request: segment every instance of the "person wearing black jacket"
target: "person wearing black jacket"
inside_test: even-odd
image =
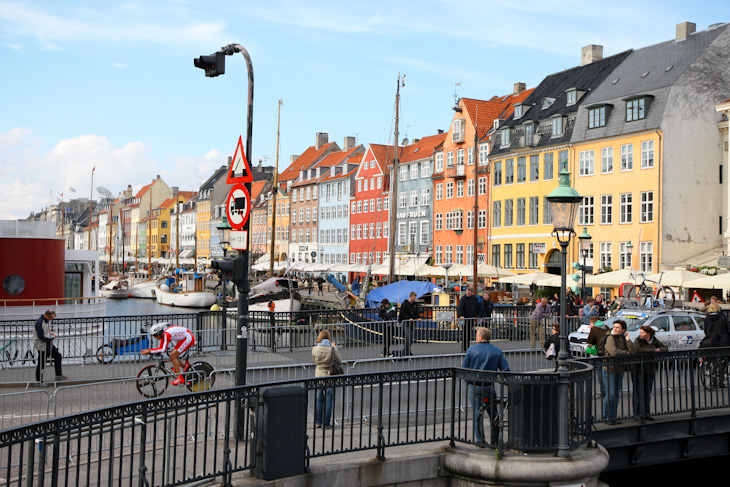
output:
[[[411,292],[408,299],[403,302],[400,307],[400,311],[398,319],[404,334],[404,346],[403,355],[411,355],[411,345],[413,341],[414,322],[420,318],[420,313],[416,301],[417,295],[415,292]]]
[[[479,301],[472,288],[468,287],[464,296],[459,301],[457,308],[457,318],[464,319],[462,329],[463,334],[462,339],[462,351],[466,352],[469,346],[472,330],[479,315],[480,306]]]
[[[730,346],[730,321],[726,315],[720,310],[720,306],[715,303],[711,303],[708,307],[704,325],[705,338],[701,345],[702,348],[709,347],[721,347]]]
[[[394,305],[387,299],[382,299],[379,311],[379,316],[383,324],[383,356],[387,358],[390,354],[390,345],[392,341],[393,333],[393,323],[397,318],[397,311]]]

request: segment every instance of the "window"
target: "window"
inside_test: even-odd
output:
[[[444,160],[443,159],[443,152],[439,152],[435,154],[435,172],[442,172],[444,167],[443,164]]]
[[[478,178],[478,194],[481,195],[485,195],[487,191],[487,182],[486,177],[482,176]]]
[[[642,141],[641,146],[641,169],[654,168],[654,143],[653,139],[648,141]]]
[[[435,262],[438,263],[443,263],[443,248],[441,245],[437,245],[436,247],[435,245]]]
[[[467,196],[474,196],[474,179],[468,179],[467,182]]]
[[[550,152],[543,155],[543,176],[544,180],[552,180],[554,176],[553,154],[554,153]]]
[[[531,146],[533,145],[533,141],[534,125],[530,123],[524,126],[524,138],[525,136],[524,145],[527,146]]]
[[[431,176],[431,167],[430,163],[426,161],[421,163],[421,178],[430,178]],[[380,188],[380,184],[378,184],[378,188]]]
[[[452,126],[452,142],[464,142],[464,135],[465,119],[457,119],[453,121]]]
[[[474,163],[474,148],[472,147],[468,148],[467,163],[469,165],[473,165]]]
[[[417,164],[411,164],[410,167],[410,179],[413,180],[418,179],[419,175],[419,165]]]
[[[505,184],[513,184],[514,182],[514,159],[507,159],[505,162]]]
[[[500,186],[502,183],[502,161],[496,161],[494,162],[493,171],[493,185],[496,186]],[[482,194],[481,192],[480,190],[480,194]]]
[[[454,262],[458,264],[463,264],[464,250],[464,246],[462,245],[457,245],[456,248],[455,258]]]
[[[399,176],[398,180],[400,181],[404,181],[408,180],[408,166],[406,165],[401,165],[399,168]],[[367,191],[367,187],[365,187],[364,191]],[[367,184],[367,180],[366,183],[364,184]]]
[[[456,197],[460,197],[459,198],[464,196],[464,181],[462,180],[458,180],[456,186],[457,190],[456,193]]]
[[[473,229],[474,227],[474,213],[473,211],[469,211],[468,213],[467,211],[467,221],[466,228],[469,229]]]
[[[629,122],[644,119],[646,116],[645,106],[646,98],[639,98],[635,99],[626,101],[626,121]]]
[[[585,196],[582,200],[581,204],[579,208],[578,217],[578,225],[592,225],[594,222],[594,196]]]
[[[518,157],[517,174],[517,182],[522,183],[526,181],[526,175],[527,171],[526,162],[526,157]]]
[[[429,221],[420,221],[420,246],[428,246],[430,243]]]
[[[505,202],[504,226],[513,226],[513,204],[514,204],[512,199],[506,199]]]
[[[517,198],[517,214],[516,225],[521,226],[525,226],[526,216],[526,203],[525,198]]]
[[[601,149],[601,170],[602,174],[613,173],[613,147],[606,147]]]
[[[551,129],[552,137],[559,137],[563,135],[563,116],[559,116],[551,119]]]
[[[438,200],[442,200],[443,196],[443,183],[437,183],[435,189],[435,199]]]
[[[494,227],[501,227],[501,213],[502,201],[495,201],[493,202],[492,225]]]
[[[594,174],[594,150],[588,150],[579,152],[579,176],[588,176]]]
[[[443,228],[443,214],[439,213],[435,215],[435,230],[442,230]]]
[[[481,144],[479,147],[479,165],[483,165],[487,164],[488,160],[488,149],[489,149],[487,144]]]
[[[649,191],[645,192],[640,192],[640,223],[646,223],[653,222],[653,191]]]
[[[566,105],[574,105],[577,101],[577,90],[575,89],[570,89],[566,91]]]
[[[606,106],[597,107],[588,109],[588,129],[602,127],[606,125]]]
[[[512,262],[512,244],[505,244],[504,247],[504,267],[507,268],[511,268],[513,267]]]
[[[460,165],[464,165],[465,160],[464,159],[464,149],[458,149],[456,155],[456,164],[462,166]]]
[[[518,269],[525,269],[525,243],[518,243],[515,247],[516,250],[515,255],[515,267]]]
[[[632,193],[625,193],[620,195],[620,218],[619,223],[624,224],[628,224],[632,223]]]
[[[454,196],[453,186],[453,182],[447,182],[446,185],[446,199],[452,199]]]
[[[449,245],[448,245],[446,246],[445,247],[445,262],[450,263],[454,262],[453,261],[453,246]]]
[[[653,272],[653,242],[640,242],[639,249],[639,270],[643,272],[649,273]]]
[[[501,131],[500,136],[500,146],[503,147],[508,147],[510,144],[510,131],[509,129],[505,129]]]
[[[537,269],[538,267],[538,255],[536,247],[534,245],[530,244],[529,249],[529,258],[528,267],[531,269]]]
[[[408,196],[408,192],[404,191],[403,192],[399,192],[398,197],[398,208],[400,209],[407,208]]]
[[[453,167],[454,165],[454,153],[453,151],[449,151],[447,154],[447,162],[446,167],[449,168]]]
[[[623,269],[632,267],[631,258],[632,260],[631,249],[628,244],[630,242],[619,242],[619,269]]]
[[[421,206],[429,206],[430,204],[430,188],[422,188],[421,191],[420,202]]]
[[[600,270],[602,271],[605,269],[612,269],[612,242],[600,242],[600,253],[599,257],[600,265]]]
[[[418,190],[411,190],[409,193],[409,206],[412,207],[417,207],[418,205]]]
[[[628,171],[633,169],[633,144],[625,144],[621,146],[621,171]]]
[[[515,119],[520,118],[523,116],[524,109],[523,105],[519,104],[514,106],[514,117]]]
[[[529,202],[529,209],[530,213],[529,224],[532,225],[537,225],[539,222],[539,197],[530,197]]]
[[[478,215],[478,229],[482,229],[486,228],[487,224],[487,210],[479,210]]]
[[[550,203],[545,195],[543,198],[543,223],[544,225],[548,225],[552,224],[552,219]]]
[[[407,241],[406,223],[401,221],[398,225],[398,232],[397,236],[398,240],[398,245],[402,246],[406,245]]]
[[[539,155],[531,155],[530,158],[530,181],[539,181]]]
[[[601,195],[601,219],[600,224],[612,224],[612,195]]]
[[[501,258],[501,246],[498,244],[494,244],[496,245],[492,245],[492,265],[496,267],[500,267],[501,261],[500,256]]]

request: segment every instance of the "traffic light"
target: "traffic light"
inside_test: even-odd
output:
[[[209,55],[204,55],[194,59],[194,66],[198,68],[204,69],[206,77],[214,77],[225,73],[225,54],[222,52],[216,52],[215,54]]]
[[[232,260],[225,259],[219,260],[212,260],[211,265],[212,268],[220,271],[226,275],[226,277],[235,283],[237,287],[242,288],[244,281],[244,271],[243,258],[238,257]]]

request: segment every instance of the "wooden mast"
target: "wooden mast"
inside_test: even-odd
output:
[[[270,263],[269,276],[274,277],[274,260],[275,248],[276,226],[277,203],[278,183],[279,141],[280,143],[280,108],[283,103],[281,98],[278,103],[277,128],[276,159],[275,157],[275,168],[272,187],[272,224],[271,235],[270,258]]]
[[[395,151],[392,168],[390,186],[391,186],[389,206],[390,215],[389,250],[390,259],[389,266],[389,284],[395,283],[395,258],[396,256],[395,247],[397,228],[396,229],[397,218],[397,189],[398,173],[399,147],[398,138],[399,140],[399,91],[401,86],[404,86],[405,75],[401,76],[399,73],[397,84],[395,114],[395,129],[394,133],[395,141],[394,145]]]

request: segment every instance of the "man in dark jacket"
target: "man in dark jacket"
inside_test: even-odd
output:
[[[470,340],[475,323],[479,315],[479,302],[472,287],[468,287],[464,296],[459,301],[457,308],[457,318],[463,319],[462,334],[462,351],[466,352],[469,346]]]
[[[491,300],[491,296],[489,292],[484,292],[482,301],[481,302],[481,306],[480,317],[491,318],[494,307],[493,301]]]
[[[419,319],[419,313],[418,306],[416,302],[417,295],[415,292],[411,292],[408,299],[404,301],[401,305],[398,319],[404,335],[404,346],[403,355],[411,355],[411,346],[413,339],[413,335],[415,320]]]
[[[623,366],[613,361],[609,361],[603,368],[602,372],[607,390],[603,405],[603,417],[607,424],[614,425],[618,423],[616,419],[618,406],[621,390],[623,370]],[[617,320],[613,322],[612,332],[605,337],[605,355],[611,357],[627,355],[635,353],[634,343],[629,339],[629,335],[626,329],[626,323],[622,320]]]
[[[705,338],[701,346],[702,348],[709,347],[721,347],[730,346],[730,322],[725,314],[721,310],[719,304],[715,303],[711,303],[708,307],[704,325]]]
[[[46,361],[50,358],[54,359],[55,377],[56,381],[68,379],[62,372],[62,357],[57,347],[53,344],[53,340],[58,336],[51,331],[51,322],[56,316],[55,310],[47,310],[44,314],[39,317],[35,324],[36,339],[34,343],[35,350],[38,350],[38,359],[36,365],[36,372],[35,376],[38,383],[42,383],[42,372],[45,367]]]
[[[390,345],[392,341],[393,333],[393,323],[397,318],[397,311],[394,305],[387,299],[382,299],[379,311],[379,315],[382,322],[383,330],[383,356],[387,358],[390,354]]]
[[[643,361],[632,369],[633,389],[633,405],[635,418],[643,423],[646,420],[654,420],[650,413],[650,404],[655,375],[655,365],[650,358],[646,363]],[[639,335],[634,342],[634,346],[637,354],[655,354],[668,351],[668,347],[655,337],[655,329],[650,326],[640,326]]]

